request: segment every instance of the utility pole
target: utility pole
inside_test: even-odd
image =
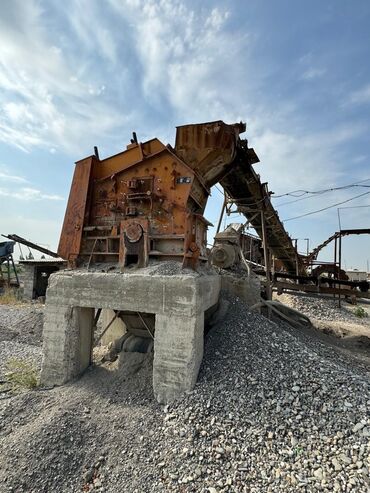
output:
[[[309,240],[310,242],[309,238],[305,238],[304,239],[307,243],[306,251],[307,253],[307,257],[309,254]]]

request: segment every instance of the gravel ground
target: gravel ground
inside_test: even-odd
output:
[[[309,317],[315,320],[344,322],[355,323],[361,325],[370,325],[369,319],[362,319],[354,315],[343,299],[342,302],[342,307],[338,308],[338,300],[335,300],[331,297],[324,297],[312,296],[301,294],[291,294],[285,293],[281,295],[276,295],[276,300],[277,300],[300,311]]]
[[[282,324],[276,324],[249,310],[239,299],[230,298],[231,306],[224,321],[208,333],[204,360],[196,389],[172,405],[162,407],[153,400],[151,384],[151,361],[149,357],[137,373],[130,376],[108,365],[93,368],[77,381],[59,388],[28,392],[0,401],[0,492],[70,492],[89,491],[110,493],[193,492],[210,493],[233,492],[368,492],[370,459],[370,393],[368,368],[350,359],[306,332],[298,332]]]
[[[0,305],[0,341],[15,340],[20,343],[36,346],[41,346],[42,342],[42,332],[44,305],[38,304],[6,305]]]
[[[35,305],[0,305],[0,380],[6,379],[4,374],[7,370],[7,364],[10,358],[14,358],[26,361],[36,368],[41,369],[42,350],[41,347],[42,343],[43,305]]]
[[[133,264],[125,268],[125,274],[130,273],[136,273],[140,272],[141,275],[160,275],[164,276],[171,275],[186,275],[196,277],[216,272],[216,270],[211,266],[207,264],[202,264],[198,265],[196,270],[189,268],[183,268],[182,263],[176,260],[161,261],[151,260],[148,266],[138,270]],[[91,271],[120,273],[120,269],[117,264],[101,263],[95,263],[88,269]]]

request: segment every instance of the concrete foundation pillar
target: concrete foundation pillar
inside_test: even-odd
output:
[[[20,278],[23,283],[23,299],[28,300],[32,300],[33,298],[35,281],[36,275],[35,271],[36,271],[35,265],[22,264],[22,273],[20,274]]]
[[[66,306],[50,303],[47,307],[45,315],[43,334],[43,359],[41,377],[41,383],[48,385],[60,385],[74,378],[82,373],[90,365],[91,361],[93,334],[94,312],[94,308],[74,307]]]
[[[190,317],[180,316],[175,316],[171,314],[160,314],[156,316],[156,324],[153,373],[153,387],[155,396],[158,402],[163,403],[172,401],[180,394],[193,388],[196,382],[203,355],[204,333],[204,313],[201,312]]]
[[[203,355],[204,312],[218,302],[221,284],[220,276],[191,274],[169,276],[152,274],[146,269],[141,269],[133,273],[102,273],[79,271],[61,271],[52,275],[49,279],[49,286],[46,298],[46,315],[43,335],[44,339],[41,383],[45,385],[59,385],[77,376],[85,370],[90,361],[94,308],[102,308],[108,311],[114,310],[155,314],[154,358],[153,367],[153,387],[155,396],[160,403],[168,402],[194,387]]]

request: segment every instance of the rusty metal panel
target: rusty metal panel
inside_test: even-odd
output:
[[[217,183],[220,179],[227,171],[229,166],[235,158],[238,144],[239,134],[245,131],[245,124],[241,123],[240,124],[228,125],[221,121],[188,125],[177,127],[175,150],[177,155],[182,159],[203,178],[206,186],[210,187]]]
[[[90,177],[93,160],[92,156],[76,163],[74,174],[69,197],[58,249],[59,256],[70,261],[79,254],[86,210]]]
[[[93,156],[77,162],[58,251],[59,255],[68,260],[70,266],[104,262],[116,263],[124,267],[130,265],[131,261],[138,266],[146,265],[150,257],[159,258],[177,258],[194,267],[198,260],[206,260],[206,237],[207,223],[203,217],[210,187],[219,181],[241,213],[245,214],[258,233],[262,233],[262,212],[266,227],[266,240],[268,245],[289,272],[302,267],[300,259],[285,229],[271,203],[268,191],[251,166],[259,160],[253,149],[248,148],[247,141],[239,138],[239,134],[245,131],[244,123],[228,125],[221,121],[177,127],[175,149],[164,145],[157,138],[140,144],[135,137],[123,152],[102,160]]]

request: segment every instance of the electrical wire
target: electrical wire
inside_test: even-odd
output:
[[[314,191],[304,190],[302,189],[296,190],[279,195],[274,195],[273,198],[280,198],[286,196],[300,197],[307,194],[318,194],[325,193],[331,191],[349,188],[353,187],[370,180],[370,178],[368,178],[363,180],[355,182],[351,184],[340,187],[334,187],[326,189],[318,190]]]
[[[345,207],[338,208],[339,210],[346,209],[361,208],[363,208],[370,207],[370,204],[366,204],[368,205],[353,206]]]
[[[302,195],[306,195],[310,194],[310,196],[308,197],[299,198],[296,200],[280,203],[282,204],[276,204],[276,207],[279,207],[293,203],[313,197],[319,195],[329,192],[348,189],[353,187],[370,188],[370,185],[360,185],[363,183],[370,180],[369,178],[350,184],[338,187],[333,187],[325,189],[313,191],[305,190],[298,190],[279,195],[271,195],[272,199],[284,197],[285,196],[302,197]],[[246,200],[248,201],[247,205],[251,206],[258,205],[266,200],[265,197],[260,200],[256,202],[249,202],[251,197],[247,197],[243,198],[238,198],[238,203],[242,206],[241,201]],[[224,197],[224,193],[216,184],[215,186],[216,190]],[[300,195],[296,195],[297,192]]]
[[[346,200],[331,205],[318,210],[313,211],[294,217],[283,220],[283,222],[285,222],[297,219],[304,217],[321,212],[337,206],[342,204],[347,203],[357,198],[370,194],[370,191],[363,193]]]
[[[300,197],[307,194],[311,194],[310,197],[305,197],[292,201],[286,202],[282,204],[276,204],[276,207],[293,203],[309,198],[329,192],[334,191],[347,189],[355,187],[359,187],[370,188],[370,185],[361,185],[361,184],[370,180],[369,178],[347,185],[339,187],[335,187],[314,191],[303,190],[299,190],[272,197],[275,198],[279,198],[285,196],[298,196],[294,193],[301,193]],[[351,201],[355,199],[369,194],[370,192],[366,192],[346,200],[326,207],[318,210],[313,211],[294,217],[283,220],[284,222],[289,221],[297,219],[321,212],[337,206]],[[256,202],[249,202],[250,198],[251,197],[243,199],[244,198],[238,198],[238,205],[244,205],[240,202],[243,200],[248,200],[247,204],[249,207],[253,206],[257,206],[261,203],[267,199],[267,196]],[[224,197],[224,192],[220,188],[215,185],[216,190]],[[369,207],[367,206],[356,206],[359,207]]]
[[[348,185],[346,186],[329,189],[323,191],[313,192],[308,192],[312,194],[313,195],[303,197],[298,199],[286,202],[280,203],[275,205],[275,207],[281,207],[286,205],[291,204],[304,200],[309,199],[328,192],[347,189],[355,187],[368,188],[370,188],[370,185],[366,185],[352,184],[353,185]]]

